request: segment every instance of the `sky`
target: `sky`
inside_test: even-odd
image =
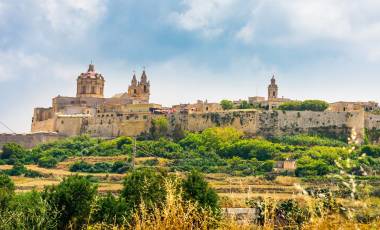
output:
[[[95,69],[105,77],[105,96],[110,97],[114,94],[127,91],[134,70],[140,76],[144,66],[151,83],[151,101],[168,106],[175,104],[193,102],[199,99],[217,102],[223,99],[246,99],[250,96],[265,96],[271,75],[275,74],[279,87],[279,96],[295,99],[320,99],[330,101],[380,101],[380,1],[374,0],[181,0],[0,0],[0,121],[16,132],[29,132],[34,107],[51,107],[51,99],[57,95],[74,96],[76,91],[76,77],[87,69],[91,60],[95,65]],[[0,124],[0,133],[10,131]]]

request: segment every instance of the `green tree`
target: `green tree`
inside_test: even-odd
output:
[[[219,199],[217,194],[215,190],[209,187],[208,183],[200,173],[193,170],[182,183],[183,193],[185,199],[197,202],[202,208],[206,208],[211,210],[215,213],[219,213]]]
[[[160,117],[152,119],[151,124],[150,133],[152,137],[154,140],[158,140],[159,138],[168,136],[169,126],[169,125],[168,121],[166,117]]]
[[[164,202],[166,194],[164,183],[166,175],[162,172],[149,168],[142,168],[134,171],[125,178],[124,183],[124,187],[120,195],[126,200],[127,205],[131,211],[135,209],[143,202],[146,206],[149,211],[156,205],[160,206]]]
[[[15,221],[11,221],[9,228],[14,229],[57,229],[57,219],[58,213],[55,209],[51,209],[45,200],[41,196],[40,192],[34,191],[23,193],[19,193],[13,197],[9,204],[9,208],[14,216],[18,216]]]
[[[38,161],[38,166],[46,168],[52,168],[56,167],[57,163],[58,163],[57,159],[51,156],[44,156],[46,157],[41,157]]]
[[[229,110],[233,108],[233,102],[229,100],[227,100],[225,99],[221,101],[220,104],[224,110]]]
[[[279,108],[280,110],[299,111],[324,111],[328,108],[329,104],[327,102],[320,100],[306,100],[302,102],[300,101],[294,101],[286,102],[280,105]]]
[[[97,207],[98,207],[92,218],[92,222],[96,223],[100,223],[115,224],[120,225],[124,223],[124,218],[129,214],[128,212],[129,208],[128,208],[126,200],[122,197],[116,197],[110,193],[108,193],[105,197],[101,197],[98,201],[97,203]]]
[[[0,156],[1,159],[8,159],[12,161],[12,163],[21,159],[25,156],[26,151],[21,145],[14,143],[7,143],[3,145],[2,149],[2,153]]]
[[[8,207],[8,204],[12,197],[14,193],[15,187],[13,182],[9,176],[0,173],[0,213]]]
[[[249,104],[246,100],[245,100],[241,101],[241,102],[239,106],[239,109],[249,109],[253,108],[253,105]]]
[[[90,182],[87,178],[76,175],[65,178],[59,185],[55,186],[47,187],[43,193],[43,197],[52,208],[56,208],[60,213],[58,220],[58,226],[61,230],[69,226],[69,223],[75,229],[79,229],[84,224],[88,217],[90,212],[90,206],[93,201],[95,196],[97,192],[97,185]]]
[[[302,102],[302,110],[319,111],[325,111],[329,106],[330,105],[326,102],[321,100],[306,100]]]

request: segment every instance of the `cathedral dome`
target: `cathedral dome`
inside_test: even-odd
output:
[[[95,71],[95,68],[93,64],[90,64],[88,69],[87,72],[83,73],[80,74],[77,79],[77,97],[94,97],[101,98],[103,97],[104,83],[105,81],[103,76]]]

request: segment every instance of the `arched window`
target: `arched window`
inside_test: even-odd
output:
[[[91,89],[91,94],[95,94],[96,93],[95,90],[95,86],[92,86]]]
[[[147,87],[148,86],[144,85],[144,92],[147,92]]]
[[[86,86],[82,86],[82,88],[81,93],[84,94],[86,93]]]
[[[135,88],[134,90],[134,94],[137,94],[137,90]]]

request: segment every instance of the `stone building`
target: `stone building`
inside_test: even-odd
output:
[[[371,101],[367,102],[345,102],[341,101],[339,102],[331,103],[329,106],[328,110],[330,111],[339,112],[344,112],[363,111],[369,112],[374,111],[380,109],[378,103],[376,102]]]
[[[271,79],[271,82],[269,86],[268,87],[268,101],[270,101],[274,100],[278,98],[278,84],[277,86],[276,81],[274,75],[273,75]]]
[[[380,115],[368,112],[377,109],[377,103],[344,103],[332,104],[329,110],[321,112],[305,111],[278,111],[274,109],[290,99],[278,97],[279,86],[276,84],[276,80],[273,76],[268,87],[268,99],[260,97],[251,97],[249,101],[260,105],[259,107],[268,109],[223,110],[219,104],[202,101],[192,104],[184,104],[176,105],[171,108],[164,108],[159,104],[149,102],[150,92],[150,84],[145,69],[138,81],[136,74],[133,74],[131,84],[127,87],[127,91],[120,93],[108,98],[104,97],[105,77],[95,71],[95,67],[92,63],[86,72],[79,75],[77,79],[76,97],[64,96],[57,96],[52,99],[52,106],[48,108],[34,108],[31,131],[35,133],[42,132],[51,132],[60,136],[71,136],[85,134],[96,137],[136,136],[149,130],[152,120],[159,116],[168,118],[169,132],[179,127],[187,131],[199,132],[207,128],[218,126],[231,126],[245,133],[249,136],[275,136],[301,134],[327,134],[341,138],[350,136],[352,129],[357,133],[358,139],[363,139],[365,135],[364,130],[380,130]],[[288,166],[284,162],[284,167],[293,167],[291,161]],[[11,136],[11,139],[20,138]]]
[[[82,134],[84,133],[95,136],[101,136],[109,137],[121,135],[135,135],[141,132],[145,131],[146,125],[149,121],[153,110],[161,108],[161,105],[149,103],[150,89],[150,83],[144,70],[138,82],[134,73],[131,84],[126,92],[121,93],[109,98],[104,98],[104,87],[105,80],[102,74],[96,72],[94,64],[90,64],[87,72],[80,74],[77,79],[77,93],[75,97],[61,96],[60,95],[52,99],[52,107],[46,108],[34,108],[31,131],[34,132],[55,132],[60,134],[69,136]]]

